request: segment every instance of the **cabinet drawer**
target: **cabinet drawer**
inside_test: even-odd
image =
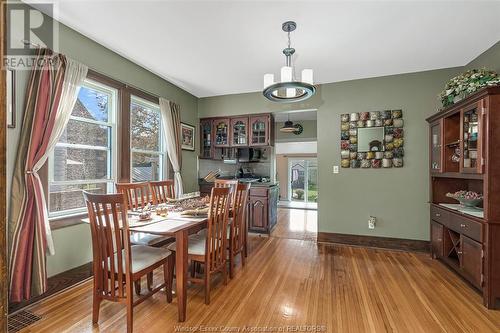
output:
[[[267,197],[268,195],[268,190],[267,188],[263,188],[251,187],[249,192],[249,196],[252,197],[256,196],[259,197]]]
[[[450,213],[447,211],[438,207],[431,205],[430,210],[430,215],[432,220],[439,222],[444,225],[447,226],[449,225]]]
[[[450,223],[449,228],[466,236],[472,239],[477,241],[482,242],[482,227],[481,223],[474,221],[462,216],[454,214],[451,214],[450,219]]]

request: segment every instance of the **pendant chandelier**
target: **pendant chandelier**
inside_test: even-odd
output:
[[[294,69],[292,63],[292,57],[295,52],[295,49],[291,47],[290,33],[296,29],[296,23],[292,21],[288,21],[282,24],[282,30],[288,34],[288,47],[283,50],[286,60],[285,65],[281,69],[281,81],[276,83],[274,81],[274,74],[264,74],[264,86],[263,95],[271,101],[284,103],[289,102],[297,102],[305,100],[311,97],[315,94],[316,89],[313,84],[313,69],[302,69],[301,81],[294,80]]]

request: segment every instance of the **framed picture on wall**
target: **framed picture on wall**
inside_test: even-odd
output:
[[[15,99],[15,72],[11,69],[7,69],[6,72],[7,90],[6,88],[7,110],[7,124],[8,128],[16,128],[16,122]]]
[[[183,123],[181,123],[181,129],[182,149],[185,150],[194,151],[195,149],[195,127],[191,125]]]

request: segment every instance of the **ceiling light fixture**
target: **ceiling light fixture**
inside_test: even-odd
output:
[[[274,74],[264,74],[264,86],[263,95],[270,100],[276,102],[297,102],[305,100],[315,95],[316,89],[313,84],[313,69],[302,69],[301,81],[294,80],[294,69],[292,63],[292,57],[295,52],[295,49],[291,47],[290,33],[296,29],[297,25],[294,21],[288,21],[282,24],[282,30],[288,34],[288,47],[283,50],[283,54],[285,55],[286,63],[281,69],[281,82],[275,83],[274,80]]]
[[[290,121],[289,116],[289,114],[287,114],[287,121],[285,121],[284,126],[279,129],[280,132],[289,133],[297,133],[297,131],[300,131],[299,135],[301,132],[302,134],[302,126],[299,124],[294,124],[293,121]]]

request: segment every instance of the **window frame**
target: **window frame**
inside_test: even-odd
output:
[[[166,140],[163,125],[162,116],[158,100],[151,96],[145,98],[145,93],[139,93],[135,90],[130,92],[129,115],[130,122],[129,127],[130,157],[129,161],[130,165],[130,182],[134,182],[133,177],[133,154],[136,153],[150,154],[159,156],[160,163],[159,168],[160,174],[158,180],[162,180],[167,179],[168,169],[166,145]],[[136,148],[132,147],[132,111],[131,106],[134,99],[146,105],[149,105],[156,108],[157,106],[160,121],[159,124],[159,146],[158,151]],[[149,181],[155,181],[154,179]]]
[[[71,115],[69,119],[89,124],[104,126],[108,127],[111,131],[109,138],[108,147],[87,145],[83,144],[57,143],[48,160],[47,195],[47,208],[49,219],[54,218],[67,217],[82,214],[86,212],[86,207],[75,208],[52,212],[50,210],[50,187],[53,185],[59,185],[63,186],[68,185],[99,184],[107,184],[107,193],[115,192],[113,188],[117,178],[118,172],[118,153],[119,149],[118,136],[118,116],[120,108],[120,91],[118,88],[96,79],[88,75],[82,86],[100,91],[104,91],[111,94],[111,100],[112,104],[108,111],[108,122],[89,119]],[[54,180],[54,155],[56,147],[62,147],[103,151],[107,151],[108,173],[109,177],[105,179],[71,180],[60,181]]]

